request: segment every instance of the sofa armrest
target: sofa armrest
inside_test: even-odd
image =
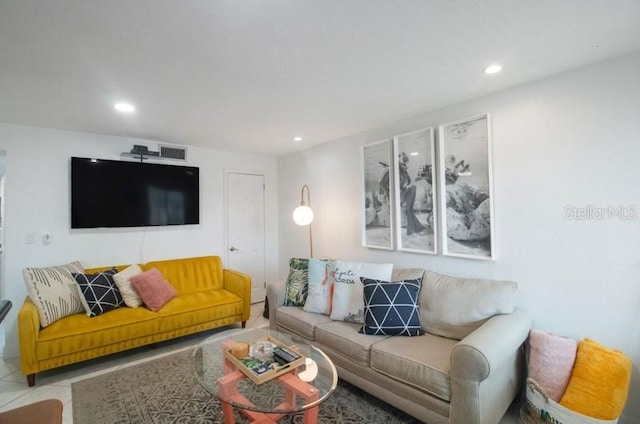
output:
[[[276,328],[276,309],[284,304],[285,296],[285,288],[286,280],[278,280],[280,281],[271,282],[267,284],[267,297],[269,305],[269,317],[270,329],[275,330]]]
[[[451,411],[450,420],[451,424],[464,423],[489,424],[499,422],[523,384],[524,380],[524,359],[523,344],[527,337],[532,325],[531,317],[524,311],[517,309],[511,314],[495,316],[486,321],[483,325],[463,339],[453,348],[450,359],[451,393]]]
[[[23,375],[33,374],[39,371],[36,355],[36,342],[40,328],[39,313],[34,303],[27,297],[18,313],[18,326],[20,351],[21,369]]]
[[[250,318],[251,310],[251,278],[249,275],[230,269],[223,269],[223,284],[225,289],[243,299],[243,307],[242,322],[246,321]]]

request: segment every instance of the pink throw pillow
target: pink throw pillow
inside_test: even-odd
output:
[[[537,382],[543,389],[548,397],[556,402],[559,402],[566,389],[571,377],[573,367],[576,359],[577,345],[578,344],[576,340],[540,330],[532,329],[529,335],[529,349],[528,376]]]
[[[170,300],[177,296],[175,288],[165,279],[157,268],[153,268],[145,272],[131,277],[130,280],[134,289],[148,309],[155,312],[159,310]]]

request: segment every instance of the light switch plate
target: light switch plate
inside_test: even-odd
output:
[[[25,243],[28,244],[35,244],[36,242],[37,234],[34,232],[30,232],[25,234]]]

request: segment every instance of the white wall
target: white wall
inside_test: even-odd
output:
[[[18,346],[16,316],[26,294],[22,273],[23,267],[56,265],[79,259],[86,267],[93,266],[147,262],[151,260],[209,255],[219,255],[226,261],[225,230],[224,170],[261,172],[265,175],[266,189],[266,226],[267,278],[271,279],[277,272],[277,174],[275,157],[247,155],[192,146],[188,146],[188,165],[200,167],[200,192],[201,212],[200,225],[130,229],[70,230],[69,177],[71,156],[119,159],[120,153],[129,151],[134,144],[143,144],[156,151],[157,142],[153,141],[5,124],[0,124],[0,150],[6,150],[6,170],[4,232],[4,263],[2,267],[3,297],[11,300],[14,306],[6,321],[6,338],[5,357],[18,356]],[[54,241],[48,246],[40,242],[43,233],[51,233]],[[25,244],[26,233],[34,233],[38,235],[36,244]],[[162,163],[175,164],[179,163],[167,161]]]
[[[640,219],[567,220],[564,206],[588,207],[629,206],[640,212],[640,186],[636,172],[640,167],[640,52],[468,101],[318,146],[305,151],[279,158],[280,228],[280,277],[286,276],[287,257],[308,255],[307,230],[294,225],[289,214],[299,202],[300,186],[310,184],[316,220],[313,225],[315,256],[394,263],[398,267],[419,266],[451,275],[509,279],[518,281],[517,306],[531,312],[535,327],[580,339],[588,337],[610,347],[623,350],[634,361],[634,375],[623,422],[640,422],[640,374]],[[494,190],[497,259],[493,262],[367,249],[361,247],[361,174],[360,151],[362,145],[409,131],[487,112],[492,115]]]

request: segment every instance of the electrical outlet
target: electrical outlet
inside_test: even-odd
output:
[[[44,245],[48,245],[52,243],[53,237],[51,234],[47,233],[45,233],[42,237],[42,241]]]

